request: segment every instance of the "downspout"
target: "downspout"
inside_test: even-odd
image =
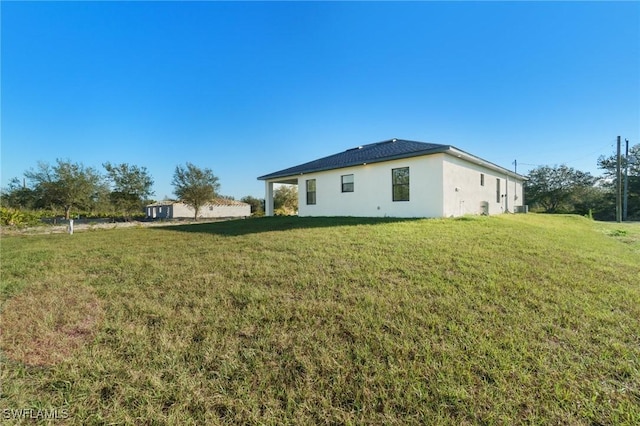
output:
[[[505,199],[505,212],[510,213],[509,208],[509,189],[508,191],[509,185],[508,174],[505,175],[506,183],[505,187],[506,185],[505,192],[506,190]]]

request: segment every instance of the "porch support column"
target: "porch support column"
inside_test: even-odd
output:
[[[273,216],[274,205],[273,202],[273,182],[265,181],[265,215],[268,216]]]

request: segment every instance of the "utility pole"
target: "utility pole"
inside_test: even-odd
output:
[[[627,221],[628,211],[628,176],[629,160],[628,155],[629,147],[629,143],[628,139],[625,139],[626,144],[625,151],[625,160],[624,183],[623,207],[623,218],[622,216],[623,221]]]
[[[622,193],[621,170],[621,138],[619,135],[617,138],[617,149],[616,172],[616,221],[621,223],[622,219]]]

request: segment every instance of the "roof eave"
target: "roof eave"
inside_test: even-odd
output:
[[[518,174],[496,164],[483,159],[450,145],[441,145],[436,147],[428,149],[389,156],[379,158],[367,161],[361,161],[346,163],[339,166],[335,166],[319,167],[306,169],[300,172],[285,172],[291,168],[258,177],[257,179],[265,181],[274,180],[293,179],[306,174],[342,169],[364,165],[384,162],[408,158],[444,153],[493,170],[502,173],[515,179],[524,180],[528,180],[525,176]]]
[[[448,154],[456,157],[465,159],[465,160],[484,167],[503,173],[513,178],[523,180],[523,181],[528,179],[524,176],[516,173],[496,164],[483,159],[467,152],[452,146],[450,146],[447,153]]]
[[[335,170],[364,165],[396,160],[399,159],[415,157],[445,152],[452,146],[444,145],[439,147],[433,148],[426,150],[418,151],[391,156],[383,157],[365,162],[357,162],[349,163],[336,167],[322,167],[309,169],[302,172],[292,173],[281,173],[282,171],[258,177],[258,180],[266,180],[287,178],[291,178],[307,174],[331,170]]]

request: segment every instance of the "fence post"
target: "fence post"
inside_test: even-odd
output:
[[[72,235],[73,235],[74,225],[74,220],[72,219],[69,220],[69,225],[68,230],[69,228],[69,234]]]

